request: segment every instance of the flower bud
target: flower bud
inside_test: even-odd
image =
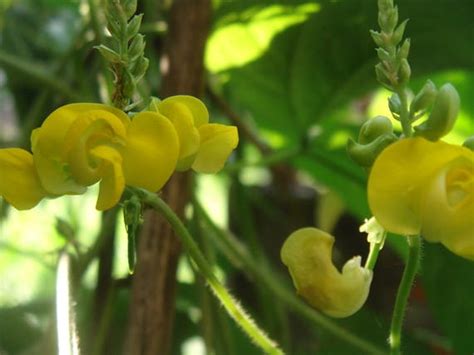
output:
[[[369,291],[373,272],[360,266],[361,260],[359,255],[346,262],[340,273],[332,262],[332,252],[334,237],[316,228],[302,228],[292,233],[285,242],[281,250],[281,259],[288,268],[298,294],[302,296],[310,305],[332,317],[339,318],[347,317],[358,311],[366,301]]]
[[[404,58],[405,59],[407,59],[409,53],[411,41],[408,37],[399,48],[397,54],[397,58],[400,60]]]
[[[384,116],[379,115],[370,119],[362,125],[359,133],[358,142],[362,144],[366,144],[373,141],[381,135],[389,133],[393,133],[393,127],[390,119]]]
[[[395,94],[392,94],[388,100],[388,105],[391,112],[391,113],[399,116],[401,111],[401,102],[399,97],[398,94],[394,93]]]
[[[380,63],[375,66],[376,79],[382,84],[382,85],[391,90],[393,90],[393,86],[388,74],[381,63]]]
[[[403,37],[404,33],[408,20],[408,19],[404,21],[395,29],[395,30],[392,35],[391,39],[391,43],[394,45],[396,45],[400,42]]]
[[[435,141],[449,133],[454,125],[459,110],[460,102],[459,96],[454,86],[448,83],[442,86],[436,96],[436,100],[433,108],[427,120],[414,128],[417,135],[422,136],[428,140]]]
[[[378,155],[388,146],[397,140],[397,137],[393,134],[388,133],[381,135],[371,142],[367,144],[360,144],[351,139],[350,138],[347,144],[347,151],[349,155],[355,162],[361,166],[368,167],[372,166]]]
[[[401,59],[400,67],[398,71],[398,85],[402,85],[407,83],[409,81],[411,74],[411,69],[409,64],[407,60],[405,59]]]
[[[410,106],[410,115],[415,113],[426,109],[433,104],[436,97],[437,91],[436,87],[431,80],[427,80],[427,81],[423,87],[413,100]]]

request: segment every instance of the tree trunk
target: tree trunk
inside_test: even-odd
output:
[[[126,355],[146,355],[170,353],[175,308],[176,269],[180,251],[180,242],[164,219],[153,211],[146,211],[145,220],[139,239],[138,256],[135,274],[133,278],[129,325],[125,349]],[[169,24],[169,32],[161,65],[163,80],[161,98],[177,94],[188,94],[202,97],[204,86],[203,56],[211,15],[211,0],[175,0],[170,11]],[[179,216],[183,216],[184,208],[189,198],[190,190],[190,173],[176,173],[162,191],[163,198]]]

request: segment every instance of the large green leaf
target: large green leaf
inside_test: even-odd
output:
[[[462,258],[455,255],[439,244],[434,244],[426,243],[424,250],[424,254],[422,271],[423,283],[426,289],[429,303],[439,326],[451,340],[453,348],[456,354],[472,354],[474,351],[474,301],[473,297],[474,293],[474,262]]]

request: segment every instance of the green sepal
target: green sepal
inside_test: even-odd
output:
[[[403,59],[407,59],[409,54],[410,46],[411,42],[409,38],[406,38],[403,43],[399,48],[397,54],[397,60],[400,61]]]
[[[451,131],[458,115],[460,104],[460,98],[454,86],[448,83],[442,86],[437,93],[433,108],[427,120],[421,124],[414,127],[415,133],[416,135],[421,136],[431,141],[436,141]]]

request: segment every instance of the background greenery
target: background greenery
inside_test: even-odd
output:
[[[214,13],[206,53],[208,94],[205,99],[214,121],[226,121],[229,115],[217,105],[216,96],[273,151],[268,158],[243,134],[239,148],[224,172],[216,176],[196,176],[195,196],[211,219],[196,212],[189,225],[214,265],[216,271],[261,325],[290,354],[330,354],[363,353],[300,314],[266,284],[258,268],[271,271],[271,276],[288,291],[293,287],[277,255],[284,239],[293,229],[314,224],[332,230],[336,237],[335,262],[341,265],[349,256],[368,253],[365,237],[357,231],[362,219],[370,217],[365,192],[366,174],[345,155],[345,140],[357,135],[359,125],[373,115],[386,113],[387,93],[376,83],[373,68],[377,60],[368,29],[376,29],[376,1],[361,0],[329,1],[223,0],[214,2]],[[99,53],[92,47],[100,42],[89,7],[95,1],[55,0],[0,0],[0,146],[28,146],[29,133],[55,108],[67,102],[107,100],[107,73]],[[18,212],[2,203],[0,226],[0,354],[43,354],[55,352],[54,311],[55,264],[66,239],[54,228],[59,217],[71,227],[82,251],[93,243],[100,228],[101,218],[94,208],[96,192],[93,188],[88,195],[45,201],[32,211]],[[457,86],[463,107],[455,129],[446,139],[457,144],[474,132],[474,89],[473,2],[469,0],[399,0],[400,18],[411,18],[406,34],[412,39],[411,63],[413,76],[412,89],[417,91],[429,76],[439,87],[448,80]],[[474,350],[474,264],[449,253],[440,245],[426,244],[420,274],[410,300],[404,348],[406,354],[471,354]],[[177,354],[197,354],[206,353],[227,354],[256,354],[260,353],[221,311],[183,255],[177,274],[178,288],[173,352]],[[391,312],[405,252],[404,241],[392,235],[381,254],[368,303],[358,314],[337,323],[379,346],[385,346]],[[159,60],[166,31],[167,3],[145,0],[138,3],[145,15],[142,30],[146,35],[150,69],[139,90],[144,96],[157,93],[160,86]],[[98,339],[90,335],[92,300],[97,268],[91,267],[76,290],[81,347],[91,354]],[[128,315],[129,283],[125,282],[110,303],[110,320],[102,335],[113,354],[120,353]],[[118,280],[128,280],[126,240],[123,224],[119,217],[114,275]],[[249,267],[221,241],[229,236],[228,230],[256,267]]]

